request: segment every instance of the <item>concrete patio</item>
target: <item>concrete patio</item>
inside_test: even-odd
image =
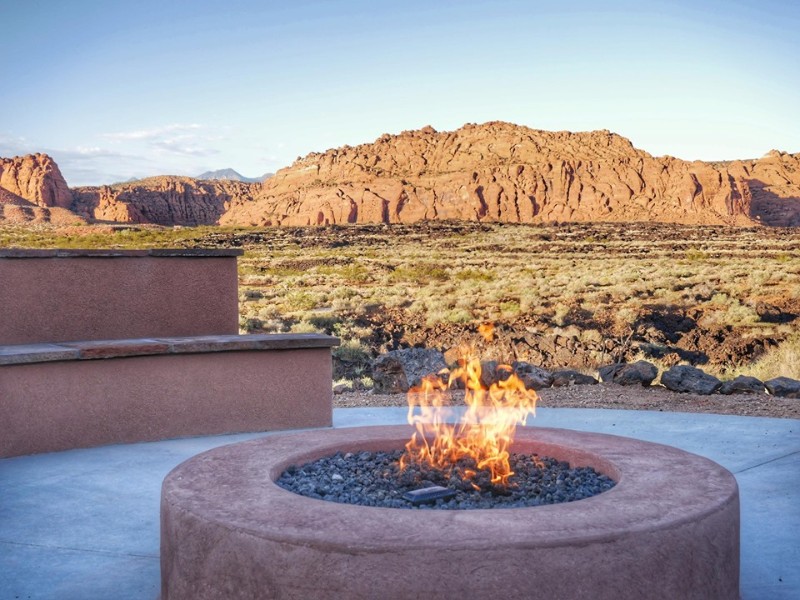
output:
[[[161,481],[174,466],[198,453],[217,446],[268,435],[263,433],[193,438],[77,450],[4,459],[0,460],[0,599],[155,599],[159,593],[159,506]],[[540,408],[531,426],[559,427],[620,435],[671,445],[710,458],[733,472],[740,486],[741,514],[741,595],[743,599],[800,599],[800,420],[636,411]],[[406,410],[402,408],[352,409],[334,410],[334,428],[405,423]]]

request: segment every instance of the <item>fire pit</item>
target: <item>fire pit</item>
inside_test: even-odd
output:
[[[590,498],[567,503],[525,508],[458,510],[403,510],[340,504],[299,496],[274,484],[284,469],[339,452],[382,451],[403,449],[414,429],[402,425],[288,433],[219,448],[199,455],[177,467],[165,479],[162,492],[162,600],[241,597],[246,598],[511,598],[738,598],[739,566],[739,501],[736,481],[727,470],[704,458],[670,447],[615,436],[542,428],[521,428],[510,448],[514,451],[553,457],[576,466],[589,466],[619,482],[613,489]]]

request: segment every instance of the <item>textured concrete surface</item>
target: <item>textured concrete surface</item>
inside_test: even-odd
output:
[[[15,315],[13,319],[0,319],[0,344],[25,344],[62,341],[223,334],[238,334],[238,302],[237,257],[241,251],[212,252],[204,251],[121,251],[17,250],[0,252],[0,305],[6,313]]]
[[[155,599],[159,593],[159,505],[162,480],[171,469],[197,453],[229,443],[256,438],[263,433],[186,439],[34,455],[0,460],[0,598],[63,599]],[[741,506],[741,548],[740,589],[743,600],[759,599],[792,600],[800,597],[800,463],[800,421],[789,420],[656,412],[540,408],[531,426],[560,427],[621,435],[671,445],[712,459],[733,472],[739,485]],[[334,427],[405,423],[406,410],[401,409],[342,409],[334,411]]]
[[[232,589],[241,597],[352,599],[406,599],[423,597],[435,589],[437,599],[529,599],[533,588],[537,596],[564,599],[658,599],[737,600],[739,593],[739,507],[737,483],[731,473],[711,460],[668,446],[624,437],[554,428],[528,428],[518,431],[512,451],[537,454],[600,470],[619,482],[610,491],[580,502],[516,509],[451,511],[369,508],[299,497],[272,483],[288,464],[299,465],[335,453],[402,449],[415,429],[405,425],[294,432],[217,448],[188,460],[170,473],[162,487],[161,538],[162,600],[196,600],[229,597]]]

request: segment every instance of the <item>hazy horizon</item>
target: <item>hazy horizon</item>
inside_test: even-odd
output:
[[[631,140],[635,146],[656,156],[669,155],[688,160],[756,159],[772,149],[800,152],[800,124],[796,108],[800,90],[800,5],[773,1],[703,2],[607,2],[601,10],[582,0],[567,7],[515,0],[429,3],[411,0],[400,5],[357,1],[288,3],[237,1],[220,5],[210,1],[142,2],[135,5],[87,0],[71,2],[10,3],[3,9],[7,30],[0,42],[6,62],[0,133],[0,157],[44,151],[55,158],[70,186],[94,185],[164,174],[188,175],[228,168],[253,178],[289,165],[299,156],[340,146],[370,143],[383,134],[429,126],[448,132],[469,123],[503,120],[536,129],[582,131],[608,129]]]

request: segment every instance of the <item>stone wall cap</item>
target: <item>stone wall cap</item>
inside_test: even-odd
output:
[[[146,249],[39,249],[13,248],[2,248],[0,252],[0,258],[16,259],[33,258],[96,258],[167,257],[203,258],[210,257],[237,257],[244,254],[244,250],[236,248],[218,249],[196,248]]]
[[[0,346],[0,365],[9,365],[33,363],[70,360],[76,360],[80,358],[80,351],[77,349],[58,344],[24,344],[18,345]]]
[[[182,337],[103,340],[0,346],[0,366],[59,361],[105,359],[144,356],[239,351],[292,350],[299,349],[328,348],[339,345],[339,339],[329,335],[305,333],[307,334],[266,334],[187,336]]]

